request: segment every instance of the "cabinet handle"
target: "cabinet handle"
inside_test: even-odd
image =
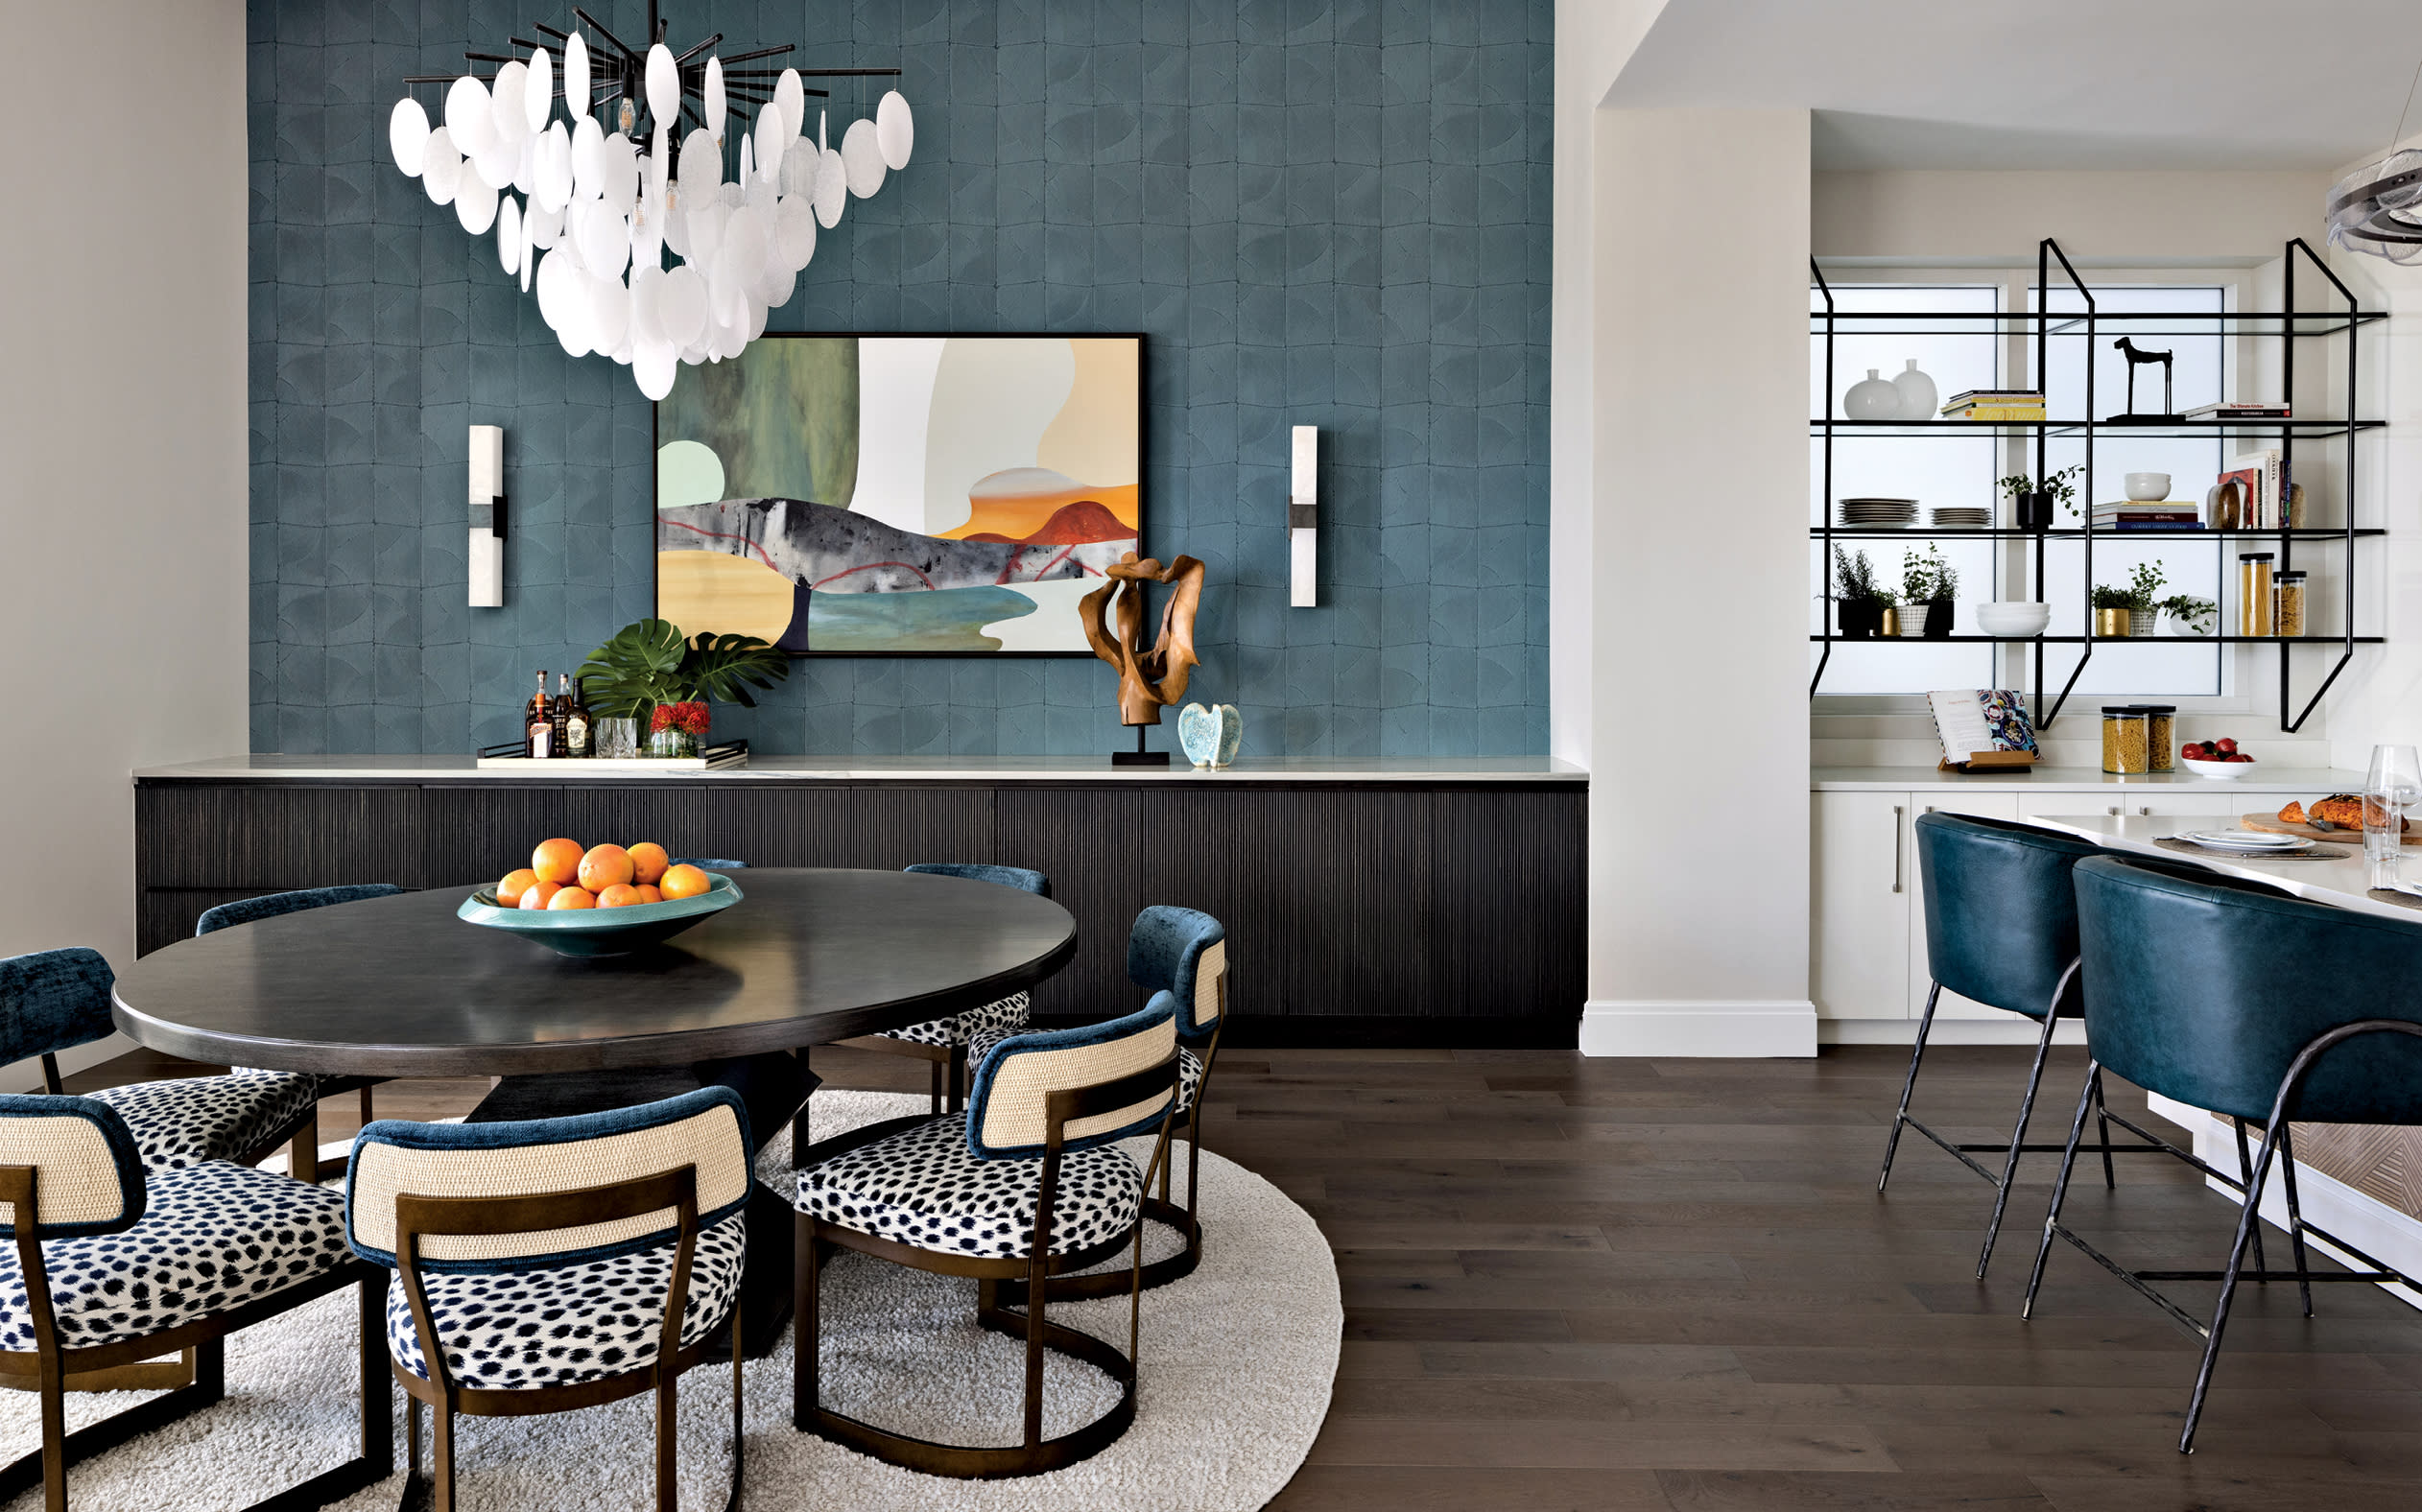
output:
[[[2120,806],[2111,806],[2106,809],[2106,814],[2111,816],[2122,816],[2122,810]]]
[[[2137,812],[2140,816],[2149,816],[2150,811],[2149,806],[2140,806]]]
[[[1898,894],[1904,891],[1904,869],[1903,849],[1900,839],[1901,821],[1905,812],[1904,806],[1896,805],[1892,807],[1894,833],[1893,837],[1894,869],[1891,892]]]

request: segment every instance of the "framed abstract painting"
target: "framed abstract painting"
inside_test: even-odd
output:
[[[752,634],[798,655],[1090,655],[1077,603],[1141,537],[1144,423],[1141,335],[767,335],[732,360],[682,368],[671,393],[655,406],[655,613],[684,630]]]

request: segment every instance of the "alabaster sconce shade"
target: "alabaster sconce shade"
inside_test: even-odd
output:
[[[500,607],[503,603],[503,555],[506,526],[506,505],[503,482],[503,429],[493,425],[468,426],[468,605],[474,607]]]
[[[1291,481],[1288,513],[1291,557],[1291,606],[1316,606],[1318,525],[1317,473],[1318,429],[1312,426],[1293,427]]]

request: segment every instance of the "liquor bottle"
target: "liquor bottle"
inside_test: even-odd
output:
[[[576,678],[566,677],[569,697],[563,755],[573,758],[585,758],[593,755],[592,733],[594,723],[581,682]]]
[[[569,726],[571,707],[568,673],[558,673],[558,691],[550,708],[553,752],[558,758],[572,756],[569,739]]]
[[[547,759],[554,755],[553,728],[550,705],[546,691],[546,672],[542,669],[537,672],[537,691],[528,704],[525,715],[525,756],[536,759]]]

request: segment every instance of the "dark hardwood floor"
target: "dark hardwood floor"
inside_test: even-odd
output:
[[[1264,1174],[1313,1212],[1338,1250],[1346,1333],[1331,1415],[1307,1463],[1274,1505],[1290,1512],[1508,1508],[1522,1512],[1750,1512],[1754,1509],[2052,1509],[2072,1512],[2407,1512],[2422,1504],[2422,1315],[2370,1287],[2321,1288],[2315,1320],[2299,1317],[2292,1287],[2246,1288],[2237,1310],[2196,1455],[2173,1451],[2199,1345],[2073,1250],[2059,1248],[2034,1322],[2016,1317],[2054,1160],[2034,1157],[1987,1284],[1969,1279],[1991,1191],[1929,1145],[1906,1139],[1888,1195],[1876,1196],[1873,1176],[1907,1052],[1856,1047],[1805,1061],[1593,1060],[1553,1051],[1232,1050],[1223,1057],[1207,1103],[1208,1146]],[[2071,1218],[2125,1259],[2202,1267],[2222,1258],[2235,1209],[2168,1159],[2123,1161],[2118,1192],[2076,1188]],[[1919,1106],[1938,1127],[1983,1140],[2013,1110],[2025,1053],[1998,1048],[1932,1051]],[[830,1084],[921,1090],[920,1067],[895,1058],[819,1049],[813,1061]],[[382,1086],[381,1116],[433,1117],[463,1111],[485,1085],[457,1080]],[[2050,1075],[2035,1137],[2063,1134],[2082,1058],[2068,1051]],[[130,1056],[76,1079],[81,1087],[179,1070],[177,1064]]]

